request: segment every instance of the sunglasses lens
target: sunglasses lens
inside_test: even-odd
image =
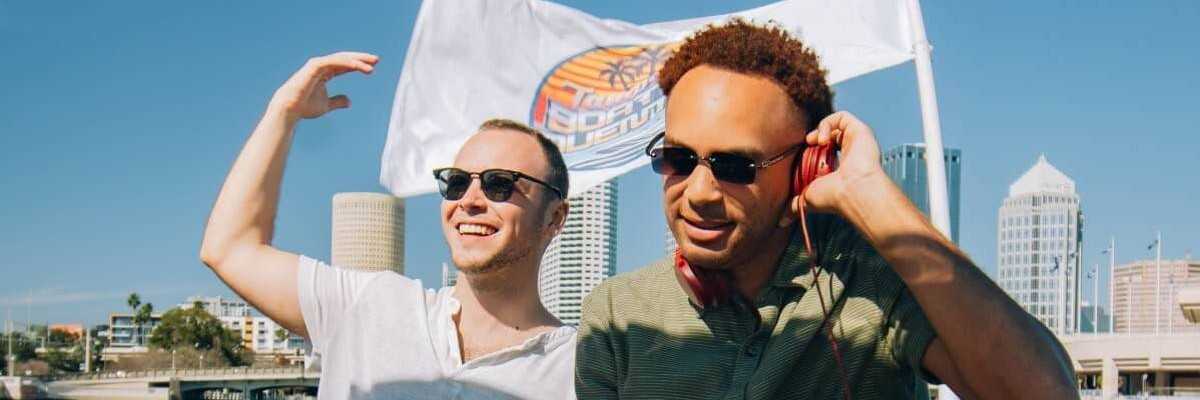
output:
[[[471,182],[470,175],[464,171],[453,169],[445,169],[438,172],[439,189],[443,198],[450,201],[461,199],[469,187]]]
[[[492,201],[501,202],[508,200],[513,191],[516,177],[511,173],[504,171],[486,171],[481,177],[481,181],[485,196]]]
[[[694,152],[685,148],[669,147],[652,149],[650,153],[652,159],[651,164],[652,168],[656,173],[664,175],[687,175],[691,173],[697,165],[697,158]]]
[[[726,154],[713,154],[710,159],[710,163],[714,176],[719,180],[737,184],[749,184],[755,181],[756,170],[753,166],[753,160],[741,156]]]

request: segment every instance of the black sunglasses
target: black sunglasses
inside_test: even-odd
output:
[[[800,143],[777,155],[760,162],[744,156],[726,153],[715,153],[703,158],[699,157],[695,151],[686,147],[670,146],[654,147],[658,142],[665,139],[665,131],[656,135],[650,142],[645,151],[651,158],[651,166],[656,173],[664,175],[690,175],[701,162],[708,164],[715,178],[722,181],[738,184],[749,184],[754,182],[758,168],[766,168],[782,160],[787,156],[802,148],[804,144]]]
[[[490,169],[479,172],[469,172],[456,168],[441,168],[433,171],[433,175],[439,184],[439,191],[444,199],[452,201],[461,199],[469,188],[473,179],[477,176],[481,182],[481,187],[486,197],[491,201],[500,202],[508,201],[514,191],[516,180],[525,179],[541,185],[554,192],[559,199],[564,198],[561,190],[541,180],[516,171],[500,169]]]

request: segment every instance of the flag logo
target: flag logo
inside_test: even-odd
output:
[[[536,91],[530,113],[530,124],[544,133],[560,147],[569,168],[575,170],[602,169],[624,164],[639,156],[645,140],[664,129],[665,98],[657,83],[657,73],[678,47],[678,43],[597,47],[569,57],[555,66],[547,73]]]

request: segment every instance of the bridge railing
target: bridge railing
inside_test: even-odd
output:
[[[289,366],[285,367],[230,367],[195,369],[162,369],[131,371],[119,371],[55,375],[42,378],[49,381],[105,380],[124,379],[146,379],[180,377],[231,376],[265,376],[279,375],[292,376],[299,374],[303,377],[305,373],[303,366]],[[314,378],[317,374],[312,374]]]

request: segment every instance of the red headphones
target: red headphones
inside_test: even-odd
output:
[[[831,145],[806,147],[800,159],[796,162],[793,174],[792,193],[801,197],[797,214],[806,251],[809,256],[810,266],[813,276],[813,284],[816,289],[826,321],[824,325],[839,372],[843,389],[843,398],[847,400],[851,398],[847,377],[843,365],[837,341],[833,336],[832,323],[829,319],[830,311],[827,307],[818,280],[820,269],[817,265],[817,255],[811,241],[807,225],[803,195],[807,187],[815,180],[834,171],[837,167],[836,149]],[[712,307],[727,303],[734,294],[734,290],[725,272],[692,267],[684,258],[680,250],[676,249],[674,256],[674,263],[677,279],[681,281],[683,287],[695,304],[702,308]]]

